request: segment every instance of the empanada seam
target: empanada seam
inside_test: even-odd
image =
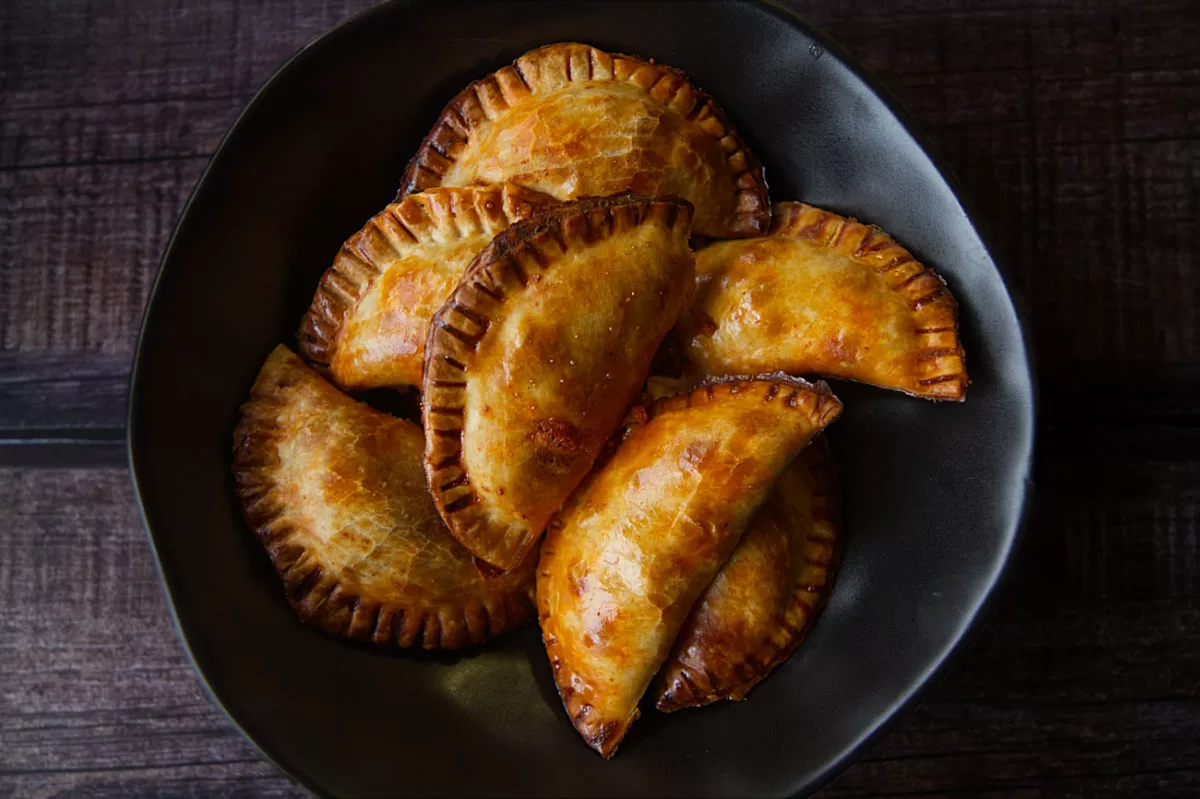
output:
[[[755,396],[747,391],[757,387],[765,387],[761,401],[768,402],[778,401],[793,408],[801,407],[801,396],[810,397],[815,418],[823,425],[831,413],[836,415],[841,413],[841,404],[824,381],[810,382],[802,379],[784,375],[756,376],[724,376],[708,378],[699,383],[689,392],[656,400],[646,407],[647,418],[651,419],[665,412],[679,410],[714,401],[718,396],[733,395],[748,392],[748,399]],[[792,390],[785,393],[780,387],[781,383],[788,385]]]
[[[302,534],[289,517],[286,498],[279,493],[275,472],[281,467],[277,452],[285,433],[278,420],[287,407],[284,397],[295,381],[278,368],[268,375],[267,366],[256,381],[242,410],[233,437],[235,491],[245,520],[263,546],[283,585],[285,596],[302,621],[337,637],[409,647],[420,638],[425,649],[456,649],[463,646],[481,644],[493,637],[490,628],[480,636],[473,635],[467,622],[468,608],[437,603],[401,602],[375,599],[330,573],[315,555],[297,540]],[[533,615],[535,608],[529,590],[520,588],[490,597],[512,618],[500,626],[511,630]],[[456,617],[458,630],[467,630],[467,636],[453,639],[446,635],[446,625],[439,625],[428,642],[421,638],[429,627],[429,618],[450,612]],[[398,616],[406,621],[403,629],[392,625],[386,641],[378,641],[379,625]],[[355,629],[355,617],[366,606],[375,617],[370,629]],[[281,347],[297,368],[308,369],[294,354]],[[293,561],[287,558],[294,547],[302,551]],[[406,630],[415,630],[408,643],[403,642]],[[409,620],[419,615],[415,628]]]
[[[449,529],[473,552],[478,548],[466,535],[474,524],[492,527],[463,458],[463,414],[445,413],[445,409],[465,409],[468,385],[466,379],[480,343],[492,328],[493,316],[531,283],[519,261],[526,256],[536,259],[541,269],[552,269],[555,259],[542,252],[539,239],[549,233],[560,255],[569,250],[559,230],[571,219],[580,220],[589,241],[597,224],[615,225],[617,209],[634,211],[633,227],[642,225],[658,215],[671,230],[691,226],[691,205],[683,200],[626,193],[609,197],[582,198],[567,205],[551,207],[539,215],[515,224],[500,233],[472,262],[454,291],[431,321],[426,347],[422,418],[426,431],[425,469],[430,492]],[[510,539],[526,537],[520,528],[508,527],[503,540],[513,563],[522,561],[531,542],[518,550]],[[454,321],[456,313],[475,329],[469,330]],[[469,308],[469,314],[458,314],[459,307]],[[453,497],[442,486],[452,484]]]
[[[512,63],[472,83],[449,102],[411,160],[401,181],[400,197],[440,185],[444,175],[430,166],[436,156],[455,163],[454,154],[446,155],[437,151],[436,144],[449,134],[461,139],[460,126],[470,136],[496,120],[489,112],[491,94],[503,99],[506,109],[515,105],[504,92],[502,77],[515,75],[526,88],[525,98],[562,88],[574,82],[609,80],[635,84],[664,107],[669,109],[722,145],[726,160],[731,169],[735,190],[729,232],[739,236],[761,235],[769,224],[771,211],[767,198],[767,185],[759,162],[713,97],[697,86],[680,70],[629,55],[608,53],[586,44],[566,42],[544,46],[525,53]],[[556,79],[536,88],[526,76],[524,64],[540,66],[565,54],[566,80]],[[586,50],[589,68],[586,75],[575,75],[572,65],[572,54],[579,48]],[[680,81],[670,96],[664,99],[654,93],[653,89],[667,77]],[[611,76],[597,78],[594,71],[597,55],[612,60]],[[680,112],[672,103],[686,90],[694,94],[693,106],[685,113]],[[461,110],[474,104],[484,111],[485,120],[473,118]],[[647,87],[633,79],[644,70],[651,70],[654,78]],[[705,113],[716,122],[716,129],[700,125],[698,121]],[[433,180],[425,179],[422,173],[433,176]],[[729,147],[722,144],[731,138]],[[454,121],[463,123],[456,128]]]
[[[808,414],[815,426],[823,428],[841,412],[841,404],[824,383],[813,384],[796,378],[722,378],[703,383],[687,393],[655,401],[646,409],[648,421],[672,411],[680,411],[735,397],[746,402],[780,403],[799,412]],[[562,667],[566,661],[559,655],[564,646],[556,632],[547,592],[539,591],[536,598],[545,647],[554,672],[555,683],[567,714],[582,737],[606,758],[615,753],[615,747],[607,753],[601,748],[604,740],[585,732],[580,726],[589,699],[571,686],[575,672],[562,673]],[[551,561],[558,553],[552,536],[542,548],[538,579],[552,579]],[[582,499],[578,491],[561,511],[551,527],[558,523],[564,513]],[[668,658],[659,668],[666,668],[672,661]],[[807,395],[800,401],[799,394]]]
[[[963,401],[969,381],[965,367],[965,353],[958,334],[957,304],[941,276],[915,258],[910,252],[879,228],[800,202],[784,202],[774,205],[772,224],[767,235],[801,239],[836,252],[881,276],[891,290],[904,300],[914,322],[918,345],[911,384],[902,390],[912,395],[925,398]]]
[[[840,517],[840,493],[835,466],[826,437],[820,436],[810,446],[820,448],[819,458],[821,465],[813,470],[815,484],[812,496],[812,524],[805,537],[805,546],[814,540],[827,545],[831,539],[820,529],[825,525],[837,531],[833,536],[833,549],[829,562],[821,565],[821,583],[815,603],[810,607],[804,600],[804,595],[813,593],[811,583],[801,582],[798,574],[791,596],[782,613],[782,620],[794,619],[799,612],[799,619],[778,629],[788,641],[787,646],[780,646],[773,640],[746,655],[736,668],[743,668],[748,664],[757,664],[754,674],[726,686],[707,668],[696,670],[672,655],[661,670],[656,707],[664,713],[703,705],[724,699],[742,700],[750,689],[769,676],[776,667],[789,659],[801,645],[822,611],[832,591],[835,576],[840,563],[844,539]]]
[[[393,258],[401,258],[410,250],[435,241],[436,231],[452,231],[450,238],[459,239],[485,234],[496,228],[505,227],[529,214],[516,212],[537,204],[549,205],[555,201],[547,195],[511,184],[484,187],[448,187],[408,196],[390,204],[374,216],[342,245],[333,263],[322,275],[310,306],[296,335],[300,354],[329,376],[348,319],[386,270],[370,255],[372,248],[365,246],[370,239],[385,245]],[[399,238],[389,235],[392,231],[403,233]]]
[[[608,752],[603,751],[603,744],[609,737],[585,733],[581,727],[586,714],[592,706],[572,685],[573,677],[579,675],[575,671],[562,676],[563,659],[557,654],[561,648],[560,640],[548,632],[551,615],[538,597],[539,622],[543,633],[543,641],[552,670],[556,688],[564,708],[574,727],[587,744],[598,752],[606,759],[610,759],[615,753],[620,741]],[[625,724],[626,730],[640,714],[635,706],[632,716]]]

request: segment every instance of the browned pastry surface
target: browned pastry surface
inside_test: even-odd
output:
[[[697,252],[697,291],[679,326],[685,357],[703,375],[754,374],[774,371],[852,379],[932,399],[963,400],[968,382],[962,346],[957,333],[957,307],[944,282],[883,231],[803,203],[778,203],[768,237],[715,243]]]
[[[565,708],[584,740],[605,757],[610,757],[638,714],[637,703],[666,657],[692,606],[734,550],[746,526],[785,467],[808,442],[838,416],[842,405],[825,387],[787,379],[745,379],[703,386],[688,394],[654,403],[645,424],[634,427],[612,456],[572,498],[548,532],[538,567],[538,606],[545,646]]]
[[[407,169],[401,192],[415,192],[433,187],[514,181],[564,200],[632,191],[649,195],[683,197],[695,206],[695,232],[719,238],[763,234],[771,217],[762,168],[714,100],[676,69],[627,55],[611,54],[585,44],[560,42],[531,50],[507,66],[469,86],[448,104]]]
[[[690,613],[657,680],[657,708],[666,711],[705,704],[723,698],[740,699],[798,648],[828,595],[839,552],[838,494],[835,466],[825,438],[820,436],[791,463],[747,528],[735,550]]]
[[[281,345],[267,359],[244,407],[234,437],[236,486],[245,516],[267,550],[284,583],[289,601],[303,620],[334,635],[405,647],[452,648],[485,641],[518,625],[532,615],[532,562],[511,574],[484,582],[469,552],[448,534],[426,490],[422,465],[423,434],[413,423],[383,414],[342,394]]]
[[[454,288],[468,264],[496,234],[555,200],[547,195],[509,184],[469,188],[438,188],[410,196],[388,206],[345,243],[322,278],[297,337],[302,355],[322,367],[336,384],[348,390],[420,385],[429,321]]]
[[[553,208],[507,229],[479,255],[431,325],[427,347],[422,406],[426,437],[426,465],[430,490],[450,530],[476,556],[500,569],[511,569],[524,560],[556,510],[589,470],[598,452],[618,426],[645,379],[654,352],[688,300],[694,284],[693,256],[688,246],[692,209],[685,201],[624,195],[578,201]]]

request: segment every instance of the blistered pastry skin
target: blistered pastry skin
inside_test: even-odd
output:
[[[505,231],[479,255],[430,326],[422,398],[428,481],[433,498],[452,533],[481,560],[504,571],[516,567],[532,549],[555,512],[587,472],[603,445],[617,428],[646,377],[653,354],[688,299],[694,283],[693,258],[688,245],[692,207],[680,200],[625,195],[577,201],[552,208]]]
[[[339,386],[349,391],[420,385],[429,321],[452,291],[470,261],[500,232],[555,201],[547,195],[510,184],[465,188],[438,188],[408,196],[382,210],[342,246],[332,265],[324,274],[297,336],[300,352]]]
[[[573,496],[551,527],[542,546],[537,578],[538,609],[546,649],[564,706],[583,739],[605,757],[610,757],[638,714],[637,703],[666,657],[692,606],[733,551],[749,521],[789,462],[840,413],[841,405],[824,386],[785,379],[747,379],[702,386],[688,394],[659,401],[650,408],[648,421],[632,429],[613,455]]]
[[[510,180],[564,200],[630,191],[683,197],[695,206],[695,232],[717,238],[763,234],[771,217],[762,167],[713,99],[678,70],[630,56],[609,53],[581,43],[549,44],[526,53],[512,64],[472,84],[449,103],[408,167],[400,193],[420,191],[436,186],[469,185]]]
[[[234,435],[234,472],[237,494],[246,519],[266,549],[283,582],[289,601],[303,621],[336,636],[395,646],[445,650],[482,642],[518,626],[532,616],[533,562],[494,580],[482,580],[470,554],[448,533],[426,491],[422,463],[423,436],[416,424],[383,414],[344,395],[281,345],[267,359],[244,407]]]
[[[656,707],[667,712],[705,704],[724,698],[739,700],[799,647],[830,591],[839,553],[839,498],[834,464],[825,437],[819,437],[792,462],[746,529],[736,549],[692,609],[656,682]]]
[[[777,372],[851,379],[935,400],[963,400],[968,382],[963,349],[957,333],[957,306],[944,281],[881,230],[802,203],[778,203],[767,237],[715,243],[697,252],[697,291],[679,326],[685,356],[694,370],[703,375]]]

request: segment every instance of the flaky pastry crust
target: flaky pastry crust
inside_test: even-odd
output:
[[[428,481],[435,503],[453,534],[481,560],[505,571],[524,561],[559,506],[584,477],[604,443],[618,427],[647,374],[653,354],[688,299],[694,283],[693,258],[688,245],[692,206],[681,200],[625,195],[582,200],[553,208],[509,228],[480,253],[429,328],[422,399]]]
[[[692,606],[734,550],[746,526],[790,460],[840,414],[841,404],[825,387],[787,379],[750,379],[711,384],[651,405],[646,423],[634,426],[612,456],[571,498],[547,533],[538,566],[537,597],[544,642],[563,704],[583,739],[604,757],[611,757],[638,714],[637,703],[666,657]]]
[[[423,436],[415,424],[386,415],[343,395],[282,345],[268,357],[244,407],[234,435],[234,477],[245,518],[263,544],[282,579],[288,599],[302,620],[335,636],[397,646],[447,650],[482,642],[524,623],[532,614],[533,563],[493,580],[483,581],[470,554],[447,532],[426,492],[421,461]]]
[[[676,195],[696,206],[695,232],[718,237],[758,235],[766,230],[771,214],[761,166],[711,96],[699,89],[681,71],[631,56],[611,54],[585,44],[559,43],[532,49],[508,66],[470,85],[449,103],[408,167],[400,192],[407,193],[444,185],[466,185],[511,180],[565,200],[631,191],[649,195]]]
[[[746,529],[736,549],[692,609],[656,682],[656,705],[659,710],[670,711],[707,704],[722,698],[739,700],[798,648],[829,594],[840,553],[839,498],[834,463],[824,436],[815,439],[788,467]]]
[[[514,222],[530,217],[535,210],[556,202],[550,196],[510,184],[492,186],[464,188],[437,188],[409,196],[386,207],[343,245],[332,265],[323,276],[297,336],[300,353],[320,367],[341,388],[353,390],[420,385],[429,320],[451,292],[471,260],[493,237]]]
[[[803,203],[778,203],[768,237],[715,243],[697,252],[697,290],[689,309],[681,316],[679,330],[686,359],[703,375],[756,373],[773,371],[851,379],[935,400],[963,400],[968,383],[963,349],[957,333],[957,306],[943,280],[881,230]]]

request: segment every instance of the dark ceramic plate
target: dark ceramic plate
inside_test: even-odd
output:
[[[129,446],[137,490],[173,610],[196,667],[217,701],[268,757],[310,788],[333,794],[686,795],[785,795],[808,791],[833,774],[920,690],[972,628],[1014,545],[1025,500],[1033,434],[1033,395],[1022,330],[1002,277],[952,184],[880,91],[840,51],[793,17],[767,5],[715,2],[408,4],[396,1],[355,17],[301,52],[269,82],[235,125],[194,193],[166,254],[145,320],[133,379]],[[229,470],[231,433],[238,409],[268,351],[290,337],[340,243],[394,196],[403,168],[444,103],[461,87],[538,44],[574,39],[676,65],[717,98],[764,161],[774,200],[800,199],[879,224],[945,276],[959,300],[972,385],[965,405],[938,405],[856,385],[834,384],[847,407],[832,436],[847,496],[845,561],[831,603],[801,651],[744,701],[666,716],[648,709],[611,763],[584,747],[562,711],[535,627],[489,648],[457,657],[382,653],[337,642],[298,624],[259,545],[239,519]]]

